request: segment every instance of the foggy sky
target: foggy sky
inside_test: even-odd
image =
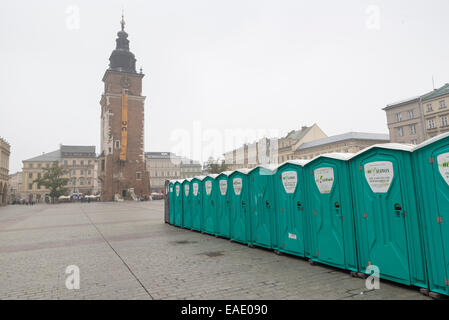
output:
[[[306,1],[294,0],[269,1],[253,0],[81,1],[17,1],[2,1],[0,13],[0,135],[11,142],[10,173],[22,169],[22,160],[58,149],[60,143],[71,145],[96,145],[99,153],[100,135],[100,99],[103,89],[102,77],[109,64],[108,59],[114,47],[123,5],[131,50],[136,56],[138,69],[142,65],[144,74],[143,95],[147,96],[145,116],[145,151],[171,151],[177,142],[172,140],[173,134],[181,129],[191,132],[200,125],[203,130],[216,129],[215,133],[222,134],[228,129],[251,128],[258,132],[270,130],[284,134],[291,130],[316,123],[329,135],[353,131],[388,133],[385,114],[381,109],[387,104],[432,90],[432,74],[437,87],[449,81],[449,44],[447,40],[449,3],[445,0],[423,1],[389,0]],[[214,157],[226,150],[214,150]]]

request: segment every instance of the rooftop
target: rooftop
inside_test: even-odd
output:
[[[60,150],[57,150],[52,152],[46,153],[42,153],[44,154],[25,160],[22,161],[24,162],[50,162],[59,161],[60,159]]]
[[[353,132],[349,132],[343,134],[331,136],[329,137],[301,144],[296,150],[303,150],[309,148],[325,145],[338,142],[354,139],[359,140],[363,140],[380,141],[389,142],[390,140],[388,134],[373,133]]]

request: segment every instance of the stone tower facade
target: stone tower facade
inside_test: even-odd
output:
[[[116,47],[109,58],[110,64],[103,77],[104,89],[101,99],[101,147],[98,166],[98,178],[100,182],[102,200],[107,201],[118,199],[128,199],[149,196],[150,191],[149,182],[149,176],[146,170],[144,151],[144,106],[145,98],[142,94],[142,80],[144,76],[141,71],[137,73],[135,56],[129,49],[128,34],[124,31],[125,23],[122,16],[121,29],[117,34]]]

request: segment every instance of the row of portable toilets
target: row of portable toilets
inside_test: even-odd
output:
[[[173,225],[231,239],[244,244],[259,246],[302,257],[308,258],[312,261],[360,273],[371,274],[369,266],[378,266],[381,277],[398,283],[420,287],[440,294],[449,295],[449,134],[444,134],[415,147],[409,145],[395,144],[374,145],[356,154],[328,154],[319,156],[309,161],[297,160],[284,163],[275,168],[259,167],[182,180],[167,181],[167,222]]]

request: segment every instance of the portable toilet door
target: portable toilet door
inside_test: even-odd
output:
[[[192,221],[191,225],[191,229],[198,231],[201,231],[202,221],[202,192],[201,187],[202,177],[196,177],[191,180],[192,196],[192,202],[191,221]]]
[[[276,199],[275,225],[276,237],[276,248],[278,251],[303,257],[307,256],[305,248],[307,222],[304,210],[306,196],[303,175],[303,166],[308,162],[305,160],[293,160],[280,165],[277,169],[273,178],[273,182]]]
[[[308,224],[307,233],[307,241],[309,241],[310,258],[313,261],[356,272],[357,268],[357,262],[352,203],[351,194],[351,187],[347,159],[353,154],[344,154],[337,153],[321,155],[311,161],[305,165],[305,178],[307,186],[307,195],[305,211]]]
[[[173,224],[173,216],[174,190],[173,181],[166,181],[165,204],[166,209],[166,213],[165,222],[171,224]],[[168,220],[167,217],[167,211],[168,213]]]
[[[276,242],[275,223],[275,219],[274,215],[275,209],[275,198],[273,184],[273,171],[267,167],[257,166],[248,173],[249,189],[249,208],[248,213],[250,225],[250,238],[248,239],[248,243],[271,249]]]
[[[438,136],[427,141],[418,146],[412,153],[414,171],[416,179],[416,188],[419,195],[419,209],[422,229],[423,241],[423,245],[426,251],[428,279],[430,291],[442,294],[449,295],[449,133]]]
[[[219,192],[218,191],[216,195],[217,201],[217,205],[216,222],[217,220],[216,229],[217,235],[226,238],[230,239],[230,201],[228,195],[228,175],[232,172],[228,171],[219,174],[215,179]]]
[[[249,203],[249,191],[248,178],[247,174],[249,170],[247,169],[238,169],[229,176],[228,182],[231,184],[228,189],[230,202],[230,226],[231,240],[242,243],[248,244],[249,232],[249,221],[248,217]]]
[[[217,198],[216,194],[218,190],[216,185],[215,180],[216,175],[209,175],[204,178],[202,182],[203,203],[202,218],[202,232],[213,235],[217,234],[216,233],[216,220]]]
[[[401,144],[383,144],[372,146],[360,152],[351,159],[350,164],[353,187],[354,206],[358,251],[358,260],[360,271],[369,274],[377,270],[381,278],[408,285],[427,287],[427,281],[419,219],[417,209],[411,158],[412,146]]]
[[[181,181],[176,181],[175,186],[174,184],[175,191],[174,189],[175,194],[174,201],[175,201],[174,210],[174,225],[180,227],[182,227],[183,205],[183,198],[182,185]]]
[[[192,225],[192,199],[191,186],[190,179],[185,179],[183,183],[182,182],[183,202],[183,227],[189,229],[191,229]]]

